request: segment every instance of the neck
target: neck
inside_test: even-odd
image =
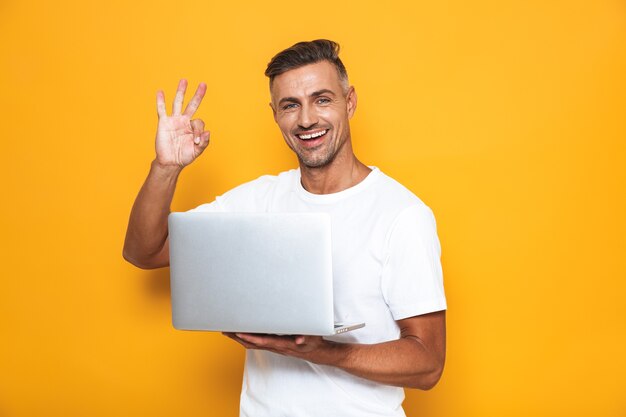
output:
[[[358,160],[353,152],[349,151],[346,156],[339,155],[330,163],[322,167],[316,168],[308,167],[300,163],[301,178],[302,186],[309,192],[315,194],[329,194],[339,192],[349,188],[359,183],[368,176],[371,169]]]

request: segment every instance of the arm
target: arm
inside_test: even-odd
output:
[[[442,374],[445,360],[445,310],[438,312],[416,316],[397,321],[401,331],[401,336],[398,340],[375,344],[346,344],[331,342],[320,337],[310,336],[282,337],[278,336],[250,334],[225,334],[249,349],[262,349],[285,355],[296,357],[318,364],[335,366],[357,376],[384,384],[427,390],[435,386]]]
[[[169,249],[167,217],[170,211],[170,206],[174,193],[178,176],[182,169],[176,167],[160,165],[156,160],[152,162],[150,171],[135,201],[130,215],[123,252],[123,256],[127,261],[140,268],[148,269],[161,267],[169,265]]]
[[[192,162],[202,153],[209,143],[209,132],[204,130],[204,124],[201,119],[190,120],[201,102],[206,90],[206,84],[200,84],[196,92],[182,113],[182,106],[187,85],[186,80],[181,80],[178,87],[171,117],[166,114],[164,95],[162,91],[157,92],[157,110],[159,119],[155,143],[156,155],[147,178],[139,192],[131,211],[123,251],[123,257],[132,264],[145,269],[162,267],[169,265],[169,249],[167,220],[178,177],[183,168]]]

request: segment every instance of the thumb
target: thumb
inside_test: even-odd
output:
[[[190,121],[190,123],[192,129],[194,144],[205,148],[208,144],[209,132],[204,132],[205,123],[200,119],[194,119]]]
[[[194,137],[194,143],[197,149],[198,147],[201,153],[207,146],[208,146],[210,138],[210,134],[209,130],[201,133],[199,137]]]

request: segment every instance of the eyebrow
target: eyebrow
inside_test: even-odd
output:
[[[335,94],[332,90],[326,89],[322,89],[314,92],[309,95],[309,97],[317,97],[324,94],[329,94],[334,96]],[[285,102],[291,102],[298,103],[301,101],[300,100],[294,97],[285,97],[281,99],[277,105],[281,105]]]

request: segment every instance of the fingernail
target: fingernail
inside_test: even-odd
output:
[[[194,140],[194,142],[196,145],[200,143],[200,138],[198,137],[197,136]]]

